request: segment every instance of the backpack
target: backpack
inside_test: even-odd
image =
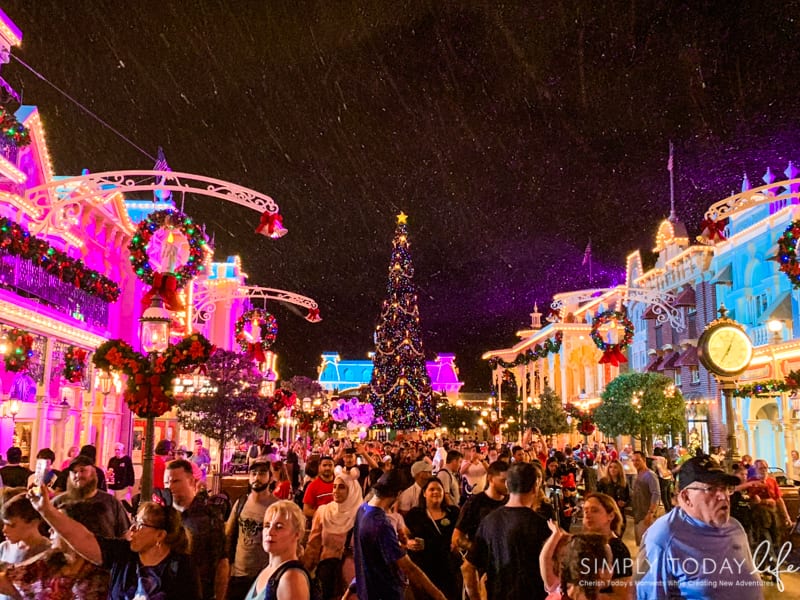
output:
[[[238,541],[239,531],[239,525],[238,520],[246,503],[247,497],[249,494],[246,493],[239,497],[234,504],[233,508],[236,518],[231,536],[229,548],[229,560],[232,566],[235,559],[236,550]]]
[[[292,568],[300,570],[305,574],[306,578],[309,583],[311,600],[324,600],[321,588],[318,581],[312,579],[300,561],[296,560],[291,560],[283,563],[270,577],[267,584],[267,589],[269,593],[264,600],[277,600],[277,589],[280,578],[287,570]]]

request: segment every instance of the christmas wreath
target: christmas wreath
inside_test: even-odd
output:
[[[188,256],[183,264],[175,266],[174,272],[167,272],[161,274],[174,276],[175,284],[175,289],[181,289],[196,276],[199,272],[204,270],[203,262],[207,243],[207,239],[201,228],[196,225],[191,218],[179,211],[168,209],[152,213],[140,223],[128,247],[130,254],[130,262],[137,277],[148,285],[153,285],[156,273],[150,261],[149,245],[158,230],[165,229],[169,234],[163,245],[175,243],[171,240],[172,231],[176,231],[183,235],[188,243]],[[164,251],[172,249],[165,246]],[[164,282],[165,287],[170,283]]]
[[[172,381],[177,375],[203,363],[207,362],[214,348],[208,340],[200,334],[191,334],[175,345],[170,345],[166,351],[156,355],[152,362],[148,357],[134,350],[130,344],[118,339],[109,340],[96,349],[92,361],[96,367],[105,371],[118,371],[128,376],[124,398],[131,411],[141,418],[157,417],[169,411],[175,404],[172,386]]]
[[[608,310],[597,314],[593,322],[591,332],[591,337],[595,344],[604,354],[598,362],[602,364],[608,363],[614,366],[627,362],[627,360],[622,351],[632,342],[634,333],[634,327],[630,320],[621,312]],[[624,328],[624,333],[617,343],[611,343],[604,341],[599,329],[609,323],[618,324],[622,324]]]
[[[593,420],[593,415],[591,410],[584,410],[575,405],[568,403],[565,407],[565,411],[577,424],[577,429],[580,434],[587,437],[593,434],[596,429],[596,426]]]
[[[295,405],[297,401],[297,397],[295,393],[287,390],[277,389],[274,393],[272,397],[267,399],[267,413],[263,428],[268,429],[276,428],[279,422],[278,420],[280,411],[284,409],[292,409]]]
[[[23,125],[10,110],[5,107],[0,107],[0,130],[6,139],[13,142],[19,147],[23,147],[29,145],[31,141],[28,128]]]
[[[800,263],[797,256],[797,245],[800,238],[800,219],[790,224],[778,239],[778,254],[779,270],[786,274],[789,278],[794,288],[800,288]]]
[[[4,357],[5,370],[8,372],[18,372],[27,370],[29,366],[32,355],[33,336],[27,331],[16,328],[12,328],[7,334],[8,341],[10,346],[9,352]]]
[[[71,258],[65,253],[52,247],[48,242],[30,235],[26,229],[17,223],[5,217],[0,217],[0,251],[28,260],[40,267],[46,272],[57,277],[62,281],[84,291],[109,303],[117,300],[120,294],[120,289],[117,283],[95,271],[87,268],[81,260]]]
[[[83,380],[86,370],[87,350],[73,345],[67,347],[64,358],[64,367],[61,373],[68,383],[79,383]]]
[[[270,348],[276,339],[278,330],[277,320],[270,313],[257,309],[244,312],[237,320],[235,324],[235,338],[242,351],[259,363],[263,363],[266,359],[264,352]],[[260,332],[255,340],[252,332],[244,332],[246,323],[255,324]]]

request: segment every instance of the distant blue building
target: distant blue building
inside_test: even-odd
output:
[[[371,359],[353,360],[341,360],[337,352],[323,352],[322,357],[322,362],[318,370],[319,374],[318,381],[325,390],[340,393],[366,385],[370,383],[373,367]],[[439,354],[435,361],[426,361],[426,367],[430,378],[433,391],[453,398],[457,397],[464,382],[459,381],[457,368],[454,354]]]

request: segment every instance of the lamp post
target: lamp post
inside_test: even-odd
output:
[[[158,355],[169,347],[170,326],[171,318],[168,311],[164,307],[162,297],[155,295],[152,300],[151,305],[145,310],[140,319],[142,347],[153,365]],[[146,424],[144,445],[143,468],[141,483],[141,498],[145,500],[152,498],[153,482],[154,444],[155,428],[155,416],[146,416]]]

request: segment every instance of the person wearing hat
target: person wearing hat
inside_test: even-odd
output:
[[[433,477],[433,468],[431,463],[426,460],[420,460],[412,464],[411,469],[411,473],[414,483],[399,495],[397,510],[404,516],[414,507],[420,506],[420,495],[422,491],[422,487],[429,478]]]
[[[354,592],[360,598],[380,598],[384,600],[403,600],[405,592],[407,578],[413,589],[423,591],[431,600],[447,600],[444,595],[409,557],[399,542],[396,530],[387,516],[386,511],[395,503],[402,488],[402,474],[397,470],[390,470],[380,477],[373,487],[374,494],[369,501],[361,505],[356,513],[355,524],[353,530],[353,545],[356,576],[344,597],[348,598]]]
[[[717,461],[707,456],[691,458],[683,464],[678,472],[677,508],[657,519],[644,535],[634,575],[642,575],[637,587],[637,600],[646,600],[676,597],[711,600],[731,598],[733,594],[739,600],[755,600],[763,598],[763,592],[750,550],[746,533],[739,522],[730,518],[730,496],[740,481],[738,477],[726,473]]]
[[[53,505],[59,509],[71,506],[80,505],[81,509],[92,515],[91,521],[84,524],[95,534],[102,537],[116,538],[122,537],[126,534],[130,525],[128,514],[120,501],[110,494],[98,489],[97,471],[93,461],[90,457],[84,454],[80,454],[70,462],[66,470],[68,474],[67,491],[53,499]]]
[[[249,492],[235,501],[225,527],[230,564],[230,576],[227,592],[227,600],[241,600],[245,598],[253,582],[270,558],[263,547],[262,540],[263,520],[268,507],[279,500],[270,490],[271,476],[271,463],[264,457],[258,457],[251,462],[248,469],[249,485]]]

